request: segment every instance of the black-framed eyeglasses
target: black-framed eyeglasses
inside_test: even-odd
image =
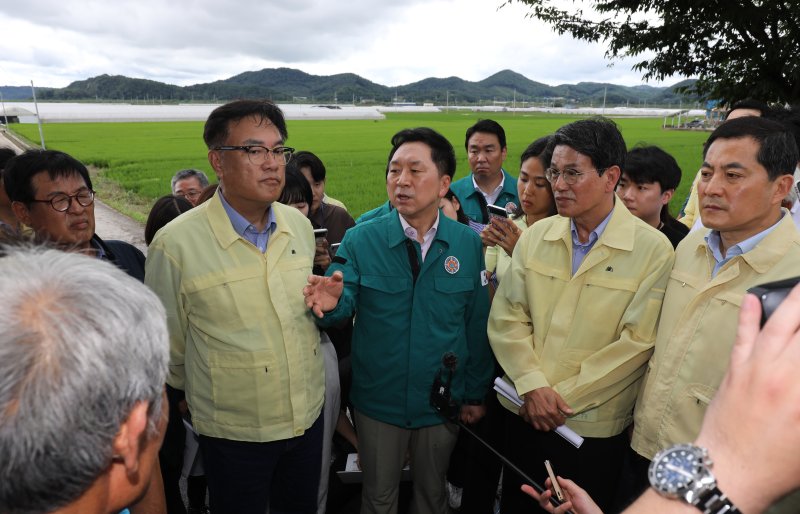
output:
[[[284,165],[289,162],[295,149],[290,147],[282,146],[271,148],[260,145],[244,145],[242,146],[219,146],[214,148],[214,150],[227,151],[237,150],[242,151],[246,154],[251,164],[258,166],[265,163],[268,155],[272,156],[278,164]]]
[[[591,172],[584,172],[569,168],[560,171],[555,168],[549,168],[545,170],[545,177],[551,184],[555,184],[560,176],[566,184],[573,185],[582,180],[582,176]],[[597,169],[595,170],[600,177],[607,168],[602,169]]]
[[[88,190],[83,190],[73,195],[69,195],[62,193],[57,194],[47,200],[43,200],[33,199],[32,202],[45,203],[49,203],[54,210],[58,212],[65,212],[70,209],[73,198],[81,207],[87,207],[93,204],[94,200],[95,192],[87,189]]]

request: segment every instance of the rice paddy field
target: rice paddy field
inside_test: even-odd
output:
[[[507,134],[508,156],[504,166],[513,176],[517,174],[520,154],[530,142],[580,117],[537,113],[386,113],[386,120],[288,120],[288,145],[299,150],[311,150],[322,159],[327,169],[326,192],[344,202],[354,217],[386,201],[384,182],[386,161],[392,135],[403,128],[429,126],[445,135],[455,147],[458,160],[457,179],[469,173],[464,142],[465,130],[481,118],[493,118],[503,126]],[[192,167],[205,171],[213,181],[213,173],[207,160],[207,150],[202,140],[203,122],[137,122],[133,123],[46,123],[43,128],[47,148],[65,151],[98,170],[95,179],[100,198],[142,222],[145,218],[154,199],[170,193],[170,179],[176,170]],[[683,180],[670,206],[674,214],[679,210],[701,163],[702,144],[709,134],[704,132],[661,129],[662,118],[617,118],[617,123],[629,147],[642,143],[658,145],[675,157],[683,171]],[[12,125],[13,132],[34,143],[40,141],[36,124]]]

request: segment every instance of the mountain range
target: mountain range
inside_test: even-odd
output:
[[[245,72],[224,80],[187,86],[179,86],[151,80],[120,76],[102,75],[74,82],[63,88],[37,88],[37,99],[44,101],[71,101],[216,102],[246,97],[269,98],[276,102],[384,104],[399,101],[420,104],[431,102],[437,105],[511,103],[561,104],[600,105],[605,95],[606,105],[643,104],[675,104],[681,101],[697,101],[696,97],[678,92],[680,88],[691,87],[695,80],[686,80],[667,87],[657,87],[642,85],[630,87],[604,83],[584,82],[554,86],[534,81],[511,70],[503,70],[477,82],[466,81],[458,77],[428,78],[406,85],[391,87],[378,84],[352,73],[320,76],[289,68],[274,68]],[[2,86],[0,90],[5,100],[31,100],[31,90],[28,86]]]

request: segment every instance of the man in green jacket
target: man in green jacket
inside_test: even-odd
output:
[[[507,149],[505,132],[501,125],[493,120],[484,119],[477,122],[466,131],[465,146],[471,171],[469,175],[453,183],[452,190],[458,198],[466,215],[474,221],[485,225],[490,221],[486,205],[491,204],[506,208],[509,213],[515,211],[519,205],[516,178],[505,171],[502,166],[507,154]]]
[[[460,418],[470,424],[484,415],[482,400],[491,384],[492,360],[486,333],[488,298],[480,239],[470,228],[439,214],[439,200],[446,193],[455,170],[455,157],[451,144],[442,136],[427,127],[400,131],[393,137],[387,172],[387,191],[395,211],[348,230],[326,277],[310,277],[305,292],[307,305],[315,312],[319,326],[330,326],[356,313],[352,350],[353,384],[351,394],[358,426],[360,463],[364,474],[362,513],[396,513],[401,470],[409,450],[414,487],[412,512],[446,514],[445,474],[458,431],[443,419],[430,404],[431,385],[439,372],[447,382],[448,372],[443,370],[443,356],[451,351],[459,360],[451,383],[453,396],[461,405]]]

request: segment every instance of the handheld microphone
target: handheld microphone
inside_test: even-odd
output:
[[[445,419],[458,425],[477,440],[497,457],[502,463],[521,477],[541,495],[545,490],[542,486],[530,477],[460,420],[459,416],[460,407],[452,397],[451,388],[453,375],[456,371],[458,359],[456,353],[448,352],[442,356],[442,367],[436,372],[430,393],[430,405]],[[560,506],[563,502],[558,500],[555,496],[551,496],[550,504],[556,507]],[[564,514],[575,514],[569,510]],[[446,380],[442,377],[446,374]]]

